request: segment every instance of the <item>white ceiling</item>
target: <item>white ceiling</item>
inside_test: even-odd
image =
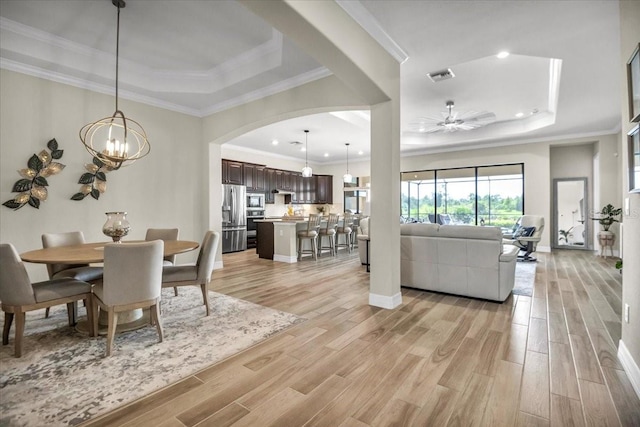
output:
[[[424,152],[611,133],[619,129],[621,118],[619,23],[618,1],[431,1],[339,0],[339,4],[370,32],[386,35],[408,58],[401,67],[403,152]],[[234,1],[164,0],[129,0],[121,12],[120,71],[119,78],[120,96],[196,116],[203,116],[332,74],[259,18]],[[114,92],[116,9],[109,0],[0,0],[0,66],[5,68],[107,93]],[[343,161],[346,157],[345,141],[350,143],[350,159],[355,159],[359,150],[368,157],[369,129],[367,113],[318,114],[275,124],[243,135],[229,144],[304,159],[305,153],[289,142],[304,141],[303,129],[309,129],[309,161],[321,163]],[[447,100],[455,101],[454,112],[486,111],[495,113],[497,122],[476,130],[429,134],[411,132],[410,123],[420,117],[441,116]],[[456,77],[435,84],[425,74],[451,67]],[[505,60],[494,57],[500,50],[512,53]]]

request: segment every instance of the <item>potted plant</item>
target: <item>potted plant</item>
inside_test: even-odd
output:
[[[604,229],[598,233],[598,238],[601,249],[601,254],[604,254],[604,248],[609,247],[612,253],[612,248],[615,242],[615,234],[609,229],[615,222],[620,222],[617,217],[622,213],[622,208],[615,208],[612,204],[607,204],[600,212],[596,212],[596,216],[592,220],[598,221],[602,228]]]

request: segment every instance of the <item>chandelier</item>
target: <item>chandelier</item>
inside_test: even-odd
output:
[[[346,174],[343,175],[343,182],[346,183],[351,183],[352,181],[352,176],[349,172],[349,143],[345,143],[345,144],[347,148],[347,163]]]
[[[118,106],[119,33],[120,23],[120,9],[126,6],[125,0],[112,0],[113,5],[117,7],[116,63],[115,86],[115,111],[113,115],[88,124],[80,129],[80,140],[89,153],[103,162],[110,170],[116,170],[123,166],[128,165],[149,154],[150,146],[146,133],[139,123],[125,116]]]
[[[304,130],[305,134],[305,166],[302,170],[302,176],[305,177],[311,177],[312,175],[312,169],[308,164],[308,136],[309,130]]]

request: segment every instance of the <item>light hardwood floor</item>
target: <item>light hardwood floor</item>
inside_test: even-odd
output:
[[[86,425],[171,426],[407,426],[473,425],[640,426],[640,403],[616,356],[616,344],[620,334],[620,275],[613,267],[614,260],[605,260],[585,251],[557,251],[552,254],[538,254],[534,296],[512,296],[503,304],[407,289],[403,289],[403,305],[391,311],[368,306],[368,276],[355,253],[350,255],[341,250],[337,257],[323,256],[317,262],[307,259],[292,265],[258,259],[253,251],[224,255],[224,269],[214,271],[212,290],[305,317],[305,321],[249,349],[147,397],[90,422]]]

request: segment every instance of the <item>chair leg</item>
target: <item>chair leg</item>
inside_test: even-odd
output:
[[[174,295],[177,296],[178,296],[178,287],[174,287]]]
[[[206,316],[210,316],[210,306],[207,288],[207,284],[201,284],[201,290],[203,295],[203,299],[206,310]]]
[[[85,308],[86,306],[87,317],[87,321],[89,333],[91,337],[94,337],[98,334],[94,326],[94,317],[93,300],[92,302],[93,297],[91,295],[84,299],[83,300]]]
[[[69,324],[72,327],[76,325],[77,321],[77,314],[78,306],[77,301],[73,301],[75,302],[67,303],[67,307]]]
[[[7,345],[9,340],[9,336],[11,325],[13,321],[14,317],[14,313],[11,313],[5,312],[5,320],[3,330],[2,343],[3,345]]]
[[[298,256],[297,258],[299,262],[301,260],[302,250],[302,241],[299,237],[297,240],[298,251],[297,249]]]
[[[15,349],[15,357],[17,358],[21,357],[22,353],[22,344],[24,332],[25,322],[25,312],[19,312],[15,314],[15,341],[14,345]]]
[[[118,314],[111,306],[108,311],[108,327],[106,349],[106,355],[107,357],[111,355],[116,329],[118,317]]]
[[[311,241],[312,250],[313,254],[314,260],[317,260],[318,256],[318,252],[317,247],[318,239],[316,235]]]
[[[152,321],[154,322],[159,336],[159,341],[157,342],[163,342],[163,330],[161,322],[160,311],[160,306],[159,302],[158,302],[150,308],[151,316]]]
[[[93,320],[92,318],[93,324],[94,336],[98,336],[99,332],[99,308],[97,298],[95,295],[91,298],[92,309],[93,315]]]
[[[45,311],[45,318],[48,318],[49,316],[50,311],[50,307],[47,307]]]

